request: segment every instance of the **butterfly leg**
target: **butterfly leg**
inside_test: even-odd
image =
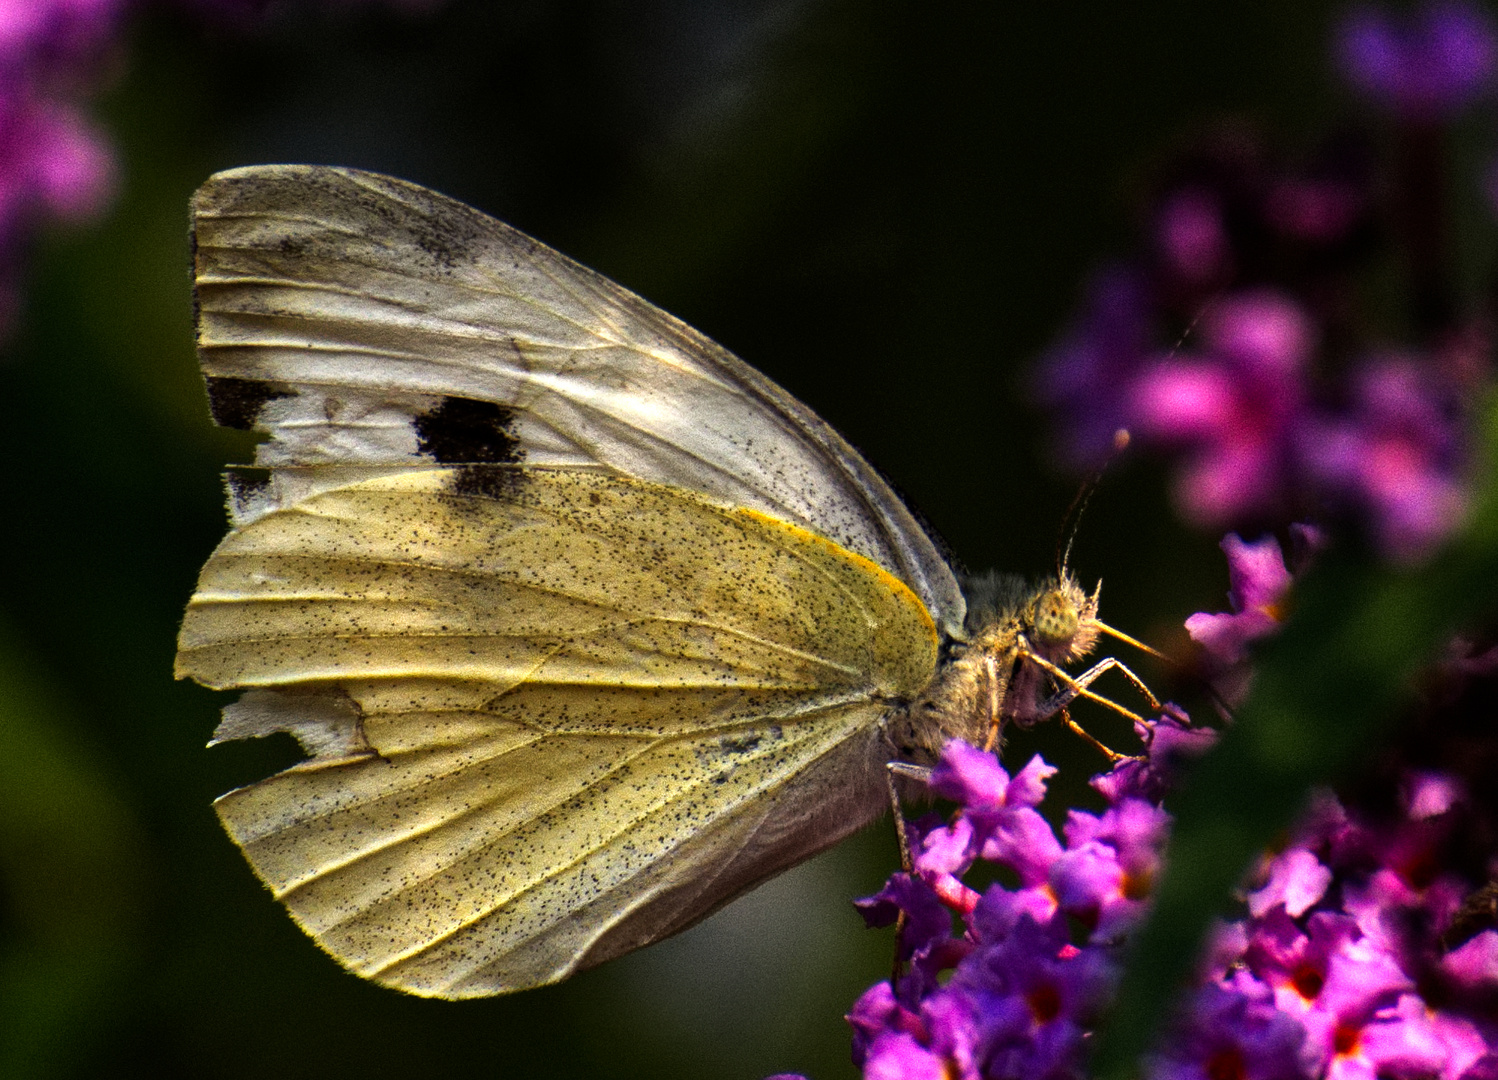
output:
[[[929,779],[931,769],[898,761],[886,762],[885,778],[895,824],[902,870],[907,873],[913,872],[913,860],[911,855],[907,830],[895,780],[896,776],[910,777],[924,781]],[[895,924],[895,949],[890,980],[891,988],[895,987],[900,976],[902,966],[901,943],[907,920],[905,911],[900,909]]]
[[[1115,762],[1128,757],[1108,747],[1085,730],[1070,717],[1069,704],[1079,697],[1094,701],[1137,723],[1142,721],[1142,717],[1117,703],[1090,690],[1090,685],[1103,674],[1115,668],[1121,671],[1148,702],[1152,710],[1158,711],[1162,705],[1143,681],[1124,664],[1115,658],[1106,658],[1079,675],[1073,676],[1042,658],[1027,651],[1023,656],[1045,670],[1063,684],[1063,689],[1051,698],[1039,704],[1037,708],[1038,719],[1058,714],[1066,727],[1094,746],[1110,760]]]
[[[1036,654],[1026,651],[1022,656],[1046,671],[1063,684],[1063,689],[1037,707],[1038,719],[1054,715],[1078,697],[1093,701],[1135,722],[1140,722],[1143,718],[1129,709],[1089,689],[1091,683],[1104,673],[1115,668],[1121,670],[1148,701],[1152,710],[1159,710],[1160,703],[1145,685],[1141,679],[1116,658],[1106,658],[1078,676],[1073,676]]]
[[[997,657],[987,654],[984,658],[984,693],[980,695],[985,698],[987,715],[983,722],[989,730],[983,748],[985,752],[995,752],[1002,744],[1002,705],[1008,689],[1009,676],[1001,672]]]
[[[1079,725],[1072,719],[1067,708],[1063,707],[1059,712],[1060,719],[1067,728],[1085,741],[1089,743],[1113,763],[1123,760],[1128,756],[1113,750]]]
[[[913,869],[913,863],[910,853],[907,830],[895,781],[897,775],[910,776],[916,769],[925,774],[921,779],[928,777],[930,770],[900,762],[887,762],[885,778],[895,825],[902,869],[908,873]]]
[[[1126,665],[1115,658],[1109,658],[1105,659],[1088,671],[1095,672],[1100,675],[1107,670],[1116,669],[1122,673],[1148,702],[1152,711],[1158,711],[1161,707],[1161,703],[1155,696],[1142,679],[1138,676]]]
[[[988,732],[983,749],[987,752],[992,752],[999,741],[1001,727],[1000,706],[1001,702],[998,690],[996,665],[993,656],[984,656],[984,682],[986,713],[986,725]]]

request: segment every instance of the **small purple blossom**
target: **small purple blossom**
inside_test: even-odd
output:
[[[1271,535],[1249,543],[1234,534],[1228,534],[1220,545],[1227,557],[1230,587],[1228,594],[1231,613],[1198,613],[1189,617],[1185,624],[1189,635],[1221,665],[1236,665],[1247,659],[1249,643],[1277,632],[1284,618],[1284,606],[1292,581],[1278,540]]]
[[[1491,17],[1477,5],[1448,0],[1427,4],[1402,16],[1381,8],[1360,5],[1347,12],[1336,32],[1338,66],[1350,85],[1374,103],[1416,120],[1430,121],[1448,116],[1471,104],[1490,88],[1498,60],[1498,32]]]
[[[1498,988],[1498,930],[1484,930],[1442,958],[1442,967],[1445,973],[1466,989],[1491,991]]]
[[[1298,917],[1323,897],[1332,879],[1332,873],[1310,851],[1294,850],[1273,861],[1269,882],[1262,888],[1250,894],[1248,900],[1249,912],[1257,918],[1279,904],[1291,917]]]
[[[1157,805],[1174,785],[1180,769],[1185,762],[1207,751],[1216,740],[1216,732],[1209,728],[1192,725],[1184,712],[1167,702],[1158,720],[1134,726],[1144,748],[1144,755],[1122,759],[1110,772],[1093,777],[1089,784],[1111,802],[1118,802],[1126,796],[1132,796]]]
[[[1220,545],[1227,557],[1230,586],[1228,594],[1230,613],[1196,613],[1184,622],[1189,635],[1203,649],[1207,674],[1221,697],[1229,704],[1240,703],[1246,696],[1250,680],[1249,645],[1278,631],[1285,617],[1293,578],[1277,539],[1271,535],[1248,543],[1235,534],[1226,535]],[[1292,562],[1302,571],[1316,550],[1326,542],[1323,534],[1312,526],[1291,525]]]
[[[1400,793],[1402,806],[1412,821],[1423,821],[1444,814],[1455,807],[1463,798],[1463,788],[1459,781],[1440,773],[1424,771],[1412,771],[1406,777]]]

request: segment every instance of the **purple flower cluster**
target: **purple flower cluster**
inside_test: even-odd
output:
[[[1170,452],[1178,462],[1174,496],[1184,518],[1203,528],[1272,526],[1296,518],[1357,514],[1380,551],[1397,562],[1419,561],[1465,519],[1468,416],[1463,405],[1487,376],[1486,362],[1464,337],[1450,337],[1424,352],[1368,349],[1351,359],[1338,380],[1329,384],[1313,365],[1330,330],[1345,331],[1328,307],[1347,302],[1348,282],[1310,279],[1300,291],[1247,279],[1228,267],[1237,253],[1225,237],[1228,215],[1186,226],[1175,219],[1189,214],[1205,219],[1220,202],[1199,190],[1169,197],[1159,211],[1160,250],[1149,265],[1115,265],[1098,276],[1075,324],[1043,359],[1039,392],[1065,426],[1065,453],[1078,466],[1092,466],[1109,455],[1116,429],[1128,429],[1143,445]],[[1306,200],[1322,208],[1294,214],[1298,238],[1272,225],[1267,192],[1258,209],[1256,244],[1301,249],[1308,271],[1315,269],[1314,250],[1325,241],[1350,240],[1361,222],[1336,198]],[[1180,348],[1164,345],[1169,325],[1186,326]]]
[[[1295,519],[1360,521],[1377,549],[1397,563],[1421,561],[1466,518],[1469,404],[1490,376],[1481,319],[1460,317],[1445,285],[1437,140],[1414,141],[1398,163],[1383,163],[1369,142],[1340,137],[1308,160],[1276,161],[1257,137],[1236,129],[1221,133],[1175,164],[1146,211],[1143,251],[1097,274],[1072,325],[1042,358],[1037,391],[1062,422],[1064,457],[1091,469],[1110,454],[1118,428],[1176,460],[1175,498],[1183,518],[1207,529],[1276,527]],[[1490,85],[1498,59],[1498,32],[1480,9],[1450,2],[1425,8],[1401,20],[1366,7],[1349,14],[1338,37],[1340,65],[1354,85],[1404,118],[1433,123],[1477,99]],[[1407,346],[1388,341],[1389,311],[1365,312],[1366,279],[1392,250],[1407,259],[1412,283]]]
[[[1150,1070],[1158,1080],[1194,1080],[1221,1075],[1256,1080],[1278,1078],[1487,1080],[1498,1067],[1498,931],[1484,928],[1459,943],[1446,940],[1472,884],[1440,869],[1442,847],[1461,821],[1462,791],[1448,776],[1427,773],[1408,776],[1398,819],[1380,822],[1350,812],[1325,793],[1285,851],[1264,862],[1257,889],[1248,894],[1249,917],[1219,930],[1205,984],[1197,991],[1181,1024]]]
[[[1011,777],[993,756],[958,741],[948,744],[931,778],[932,791],[959,804],[949,821],[928,818],[916,825],[913,872],[894,874],[878,894],[858,903],[870,925],[885,926],[905,917],[898,947],[904,973],[867,990],[850,1012],[855,1062],[871,1080],[1057,1080],[1085,1075],[1087,1040],[1119,977],[1119,947],[1145,910],[1159,866],[1170,819],[1157,803],[1174,758],[1201,750],[1212,735],[1169,715],[1142,728],[1148,752],[1094,781],[1109,803],[1101,814],[1070,810],[1060,838],[1037,810],[1052,769],[1037,757]],[[1491,1080],[1498,1068],[1498,931],[1486,927],[1455,943],[1449,936],[1472,883],[1440,869],[1442,845],[1463,820],[1461,785],[1439,773],[1408,775],[1398,819],[1382,823],[1351,813],[1326,792],[1285,850],[1265,860],[1247,897],[1247,917],[1219,928],[1198,989],[1148,1071],[1155,1080]],[[977,892],[962,879],[978,861],[998,868],[1004,880]]]
[[[888,925],[905,916],[898,949],[905,970],[895,983],[881,982],[861,996],[848,1018],[854,1029],[854,1060],[870,1078],[1039,1078],[1081,1076],[1086,1035],[1109,999],[1116,979],[1118,946],[1139,919],[1157,873],[1168,820],[1156,797],[1171,756],[1211,738],[1169,716],[1142,728],[1151,752],[1146,759],[1129,761],[1098,784],[1110,801],[1103,814],[1070,811],[1060,839],[1037,809],[1053,769],[1037,757],[1011,778],[994,756],[955,740],[947,745],[929,781],[933,792],[960,805],[947,823],[930,815],[912,828],[914,870],[893,875],[880,893],[858,904],[870,926]],[[978,893],[961,879],[979,860],[1000,868],[1015,884],[995,884]]]
[[[1280,527],[1296,519],[1353,519],[1384,556],[1406,564],[1424,558],[1467,516],[1468,408],[1491,378],[1482,319],[1462,316],[1442,282],[1439,209],[1429,202],[1434,129],[1488,92],[1498,60],[1498,30],[1480,9],[1452,2],[1428,5],[1401,17],[1358,7],[1341,24],[1336,55],[1345,78],[1416,136],[1399,163],[1381,172],[1370,141],[1337,140],[1309,161],[1278,162],[1257,138],[1229,131],[1177,165],[1149,207],[1144,252],[1100,271],[1073,326],[1044,357],[1039,392],[1065,422],[1065,453],[1090,467],[1114,452],[1118,428],[1175,457],[1177,505],[1200,526]],[[1282,850],[1265,856],[1244,888],[1242,913],[1218,927],[1180,1012],[1142,1071],[1152,1080],[1498,1080],[1498,883],[1491,838],[1498,833],[1491,797],[1444,768],[1410,766],[1403,757],[1396,781],[1374,782],[1354,801],[1321,792]],[[992,754],[949,742],[929,780],[932,793],[957,804],[949,818],[929,815],[912,826],[912,865],[859,905],[870,926],[899,925],[896,977],[871,987],[851,1009],[855,1065],[878,1080],[1061,1080],[1085,1076],[1088,1040],[1119,984],[1122,945],[1140,923],[1161,867],[1171,820],[1161,805],[1179,760],[1204,750],[1215,737],[1172,706],[1138,728],[1145,750],[1092,780],[1102,811],[1070,810],[1058,831],[1039,811],[1052,768],[1038,757],[1011,775]],[[1277,540],[1227,537],[1230,611],[1187,620],[1223,702],[1247,695],[1250,645],[1280,629],[1293,581],[1325,540],[1320,528],[1289,526],[1289,560]],[[1369,328],[1401,323],[1362,311],[1368,267],[1387,266],[1390,249],[1407,255],[1412,297],[1400,335],[1418,343],[1394,347]],[[1440,669],[1450,704],[1498,670],[1498,652],[1459,642]]]

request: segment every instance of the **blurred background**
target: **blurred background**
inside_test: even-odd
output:
[[[1061,329],[1091,268],[1129,243],[1151,170],[1175,148],[1225,117],[1272,129],[1291,144],[1342,106],[1325,63],[1330,4],[1153,0],[1036,5],[880,0],[466,0],[411,6],[329,2],[274,5],[259,18],[206,20],[187,8],[151,8],[124,24],[93,114],[115,144],[115,200],[95,225],[48,234],[25,270],[25,294],[0,357],[0,914],[0,1074],[8,1077],[679,1076],[751,1078],[786,1069],[821,1078],[852,1076],[844,1011],[890,967],[891,934],[864,930],[849,900],[873,892],[898,861],[888,820],[673,940],[553,987],[498,1000],[452,1003],[410,999],[346,975],[289,921],[217,826],[211,799],[297,759],[290,739],[203,749],[227,696],[171,681],[175,631],[198,569],[224,530],[220,469],[251,454],[249,438],[211,426],[191,344],[186,206],[193,188],[218,168],[291,160],[393,172],[472,203],[592,266],[708,333],[807,402],[883,469],[968,566],[1040,573],[1054,565],[1057,531],[1077,482],[1049,462],[1045,426],[1026,400],[1028,366]],[[1167,647],[1190,612],[1222,609],[1227,576],[1214,542],[1174,524],[1159,469],[1124,461],[1092,502],[1072,560],[1084,580],[1103,579],[1106,618]],[[1084,747],[1041,730],[1015,747],[1064,764],[1051,805],[1064,807],[1098,763]]]

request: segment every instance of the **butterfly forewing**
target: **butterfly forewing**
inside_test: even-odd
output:
[[[217,420],[270,432],[258,461],[268,466],[494,462],[587,467],[697,492],[725,504],[752,508],[817,533],[885,568],[907,584],[946,631],[960,635],[965,607],[954,576],[936,546],[898,497],[837,433],[783,390],[695,331],[600,276],[476,210],[406,182],[357,171],[306,166],[265,166],[220,173],[194,197],[199,347]],[[239,521],[295,501],[296,481],[291,496],[274,484],[236,499]]]
[[[219,813],[262,877],[320,943],[354,971],[414,992],[448,997],[490,994],[545,983],[691,924],[742,890],[856,829],[880,809],[886,744],[879,724],[891,700],[914,696],[935,670],[937,631],[918,597],[877,565],[797,526],[676,489],[587,470],[498,466],[404,469],[315,493],[238,526],[206,565],[183,626],[177,670],[211,686],[258,687],[225,714],[224,738],[288,729],[324,751],[305,764],[220,799]]]

